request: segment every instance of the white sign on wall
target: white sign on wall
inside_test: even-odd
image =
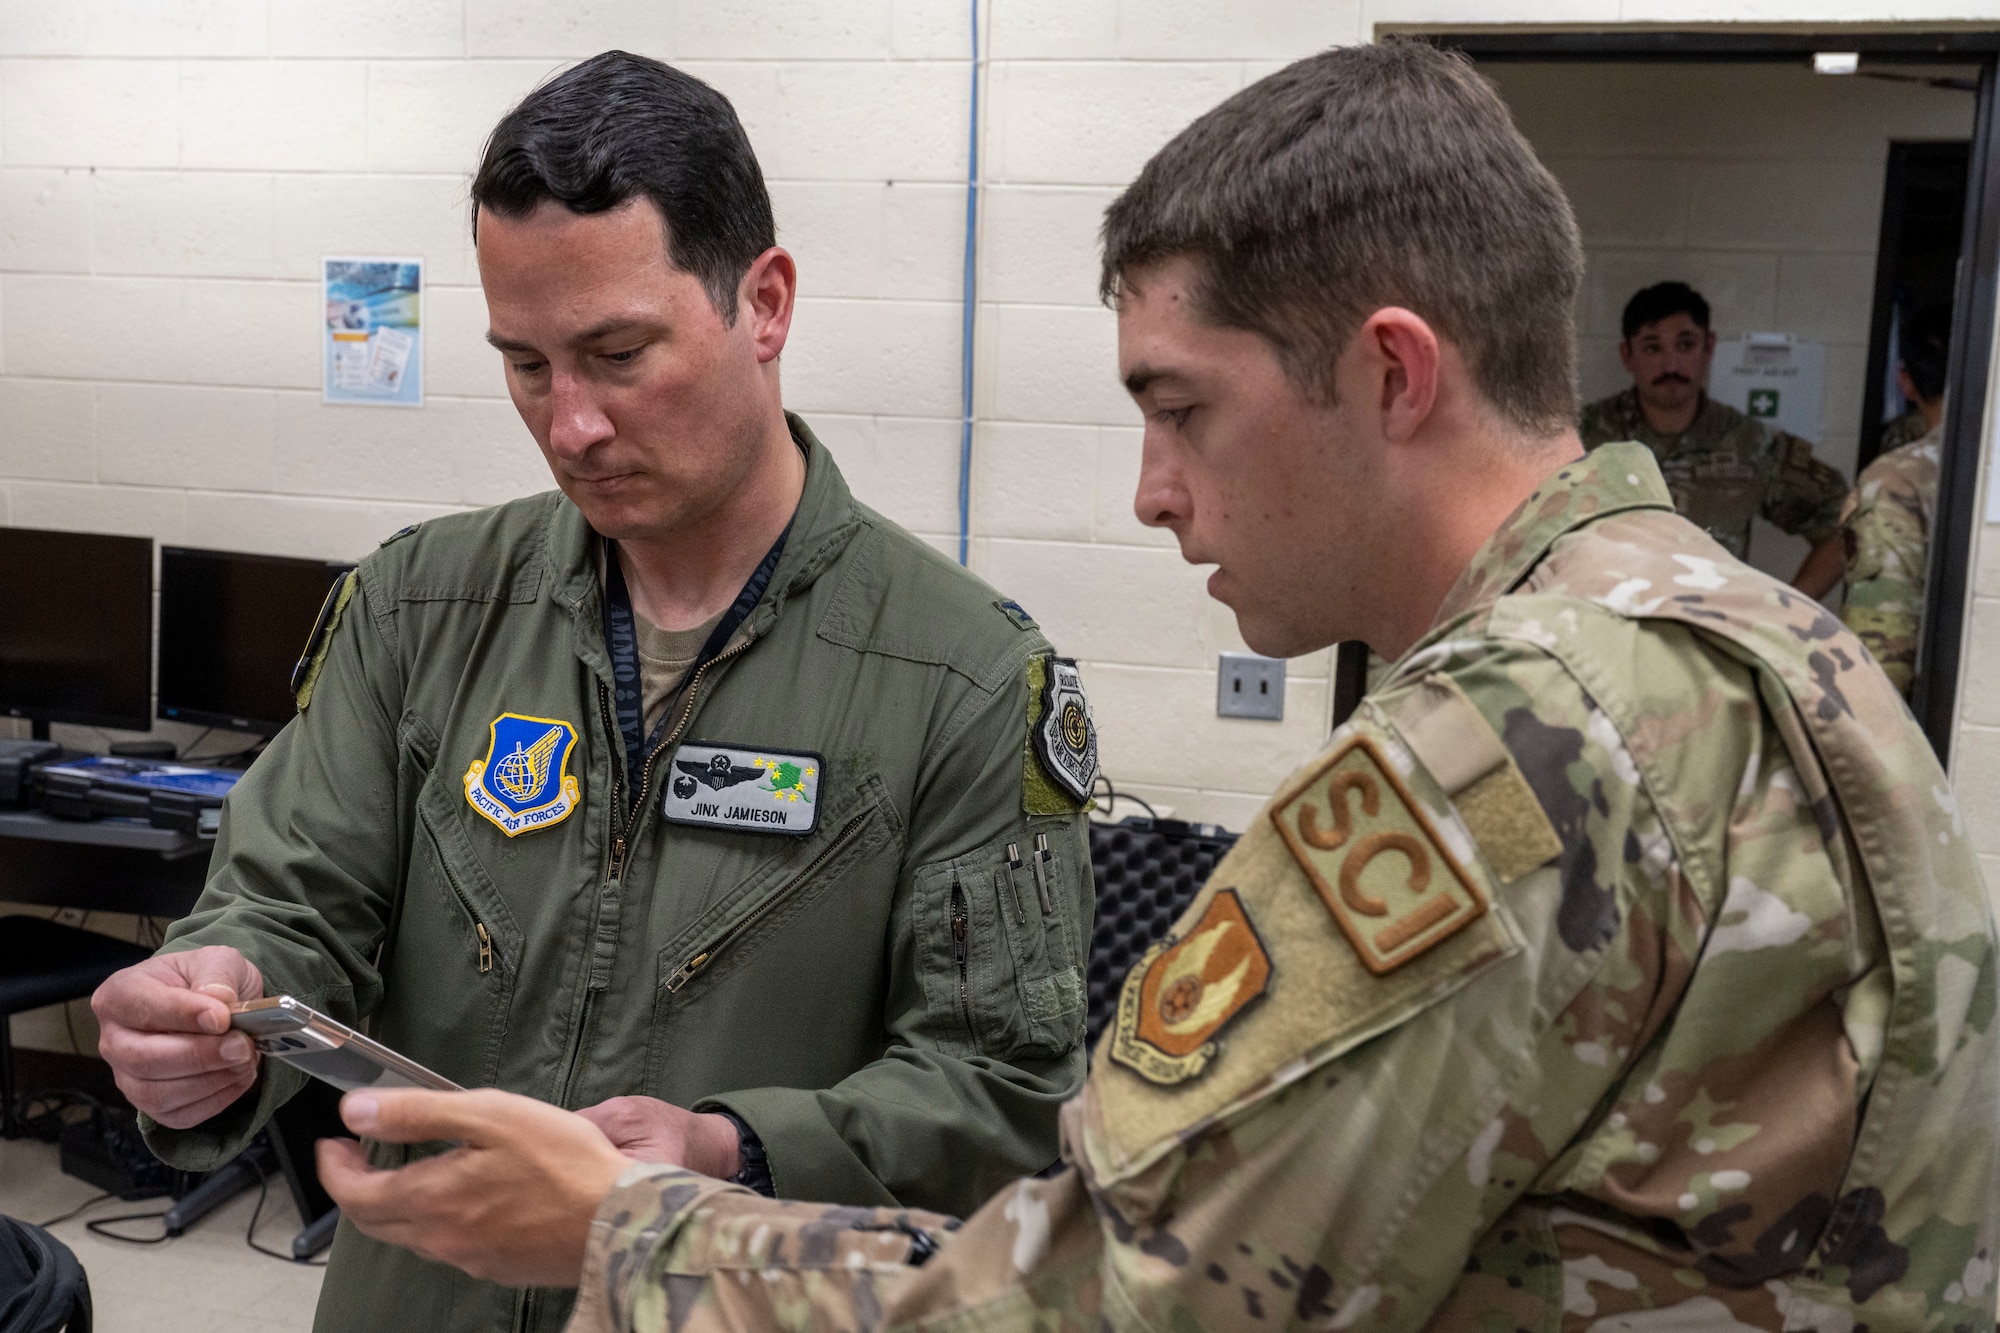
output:
[[[1822,344],[1798,340],[1784,333],[1748,333],[1745,337],[1717,342],[1707,390],[1711,398],[1779,429],[1816,443],[1820,435],[1821,403],[1825,354]]]
[[[324,311],[322,359],[323,402],[421,407],[423,403],[422,312],[423,261],[419,258],[327,257],[322,260]]]

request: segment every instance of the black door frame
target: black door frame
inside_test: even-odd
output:
[[[1922,151],[1947,146],[1966,149],[1966,172],[1970,175],[1970,140],[1891,140],[1884,182],[1882,219],[1878,227],[1878,248],[1864,380],[1864,392],[1856,461],[1857,476],[1880,452],[1880,441],[1886,422],[1882,419],[1888,368],[1888,333],[1895,314],[1896,251],[1900,248],[1911,159]]]
[[[2000,291],[2000,100],[1996,96],[1996,64],[2000,64],[2000,30],[1967,28],[1853,29],[1834,23],[1814,30],[1712,31],[1642,28],[1613,30],[1523,25],[1477,29],[1384,24],[1377,35],[1401,32],[1462,51],[1479,62],[1799,63],[1822,51],[1856,52],[1865,65],[1944,62],[1977,65],[1979,74],[1960,271],[1955,298],[1945,429],[1924,616],[1912,708],[1941,761],[1948,764],[1964,657],[1972,576],[1971,559],[1981,508],[1978,483]]]

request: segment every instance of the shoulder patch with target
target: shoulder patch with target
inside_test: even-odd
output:
[[[1044,666],[1040,715],[1031,728],[1034,753],[1051,782],[1080,806],[1089,802],[1098,774],[1098,742],[1092,713],[1074,660],[1050,656]]]

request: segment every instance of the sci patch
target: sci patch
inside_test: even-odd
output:
[[[1046,659],[1041,713],[1031,732],[1034,752],[1049,779],[1080,806],[1089,803],[1098,774],[1098,745],[1094,722],[1075,661],[1053,656]]]
[[[1198,1076],[1220,1050],[1215,1035],[1268,989],[1273,965],[1235,890],[1218,891],[1199,920],[1181,937],[1171,937],[1152,946],[1123,982],[1109,1056],[1154,1084],[1176,1084]]]
[[[824,761],[818,754],[765,749],[726,744],[683,744],[670,759],[661,816],[671,823],[751,832],[805,835],[815,831]]]
[[[491,722],[488,754],[470,764],[464,778],[467,803],[509,837],[550,827],[568,817],[580,801],[577,779],[565,771],[577,737],[574,729],[565,721],[505,713]]]
[[[1413,796],[1370,738],[1358,735],[1344,744],[1298,792],[1272,808],[1271,817],[1284,841],[1368,970],[1378,976],[1394,971],[1487,913],[1485,895],[1448,851]]]

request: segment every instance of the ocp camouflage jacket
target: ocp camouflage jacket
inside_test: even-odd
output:
[[[1134,970],[1083,1094],[1064,1109],[1067,1172],[1010,1187],[948,1237],[939,1219],[787,1208],[668,1168],[634,1168],[600,1209],[573,1330],[917,1326],[954,1329],[1785,1330],[1983,1330],[1993,1323],[1999,1068],[1993,917],[1948,783],[1888,681],[1840,624],[1810,601],[1738,562],[1671,510],[1659,473],[1642,445],[1612,443],[1555,473],[1480,551],[1434,623],[1323,752],[1284,784],[1163,945]],[[943,1250],[917,1268],[898,1224],[934,1228]]]
[[[1888,676],[1907,697],[1912,689],[1918,658],[1918,645],[1925,604],[1930,544],[1938,488],[1942,431],[1933,430],[1916,441],[1879,456],[1863,471],[1843,513],[1848,561],[1843,621],[1870,648]]]
[[[1039,776],[1027,737],[1048,644],[1022,611],[917,539],[854,501],[827,451],[794,419],[809,464],[805,489],[769,588],[727,648],[690,686],[639,796],[624,776],[589,526],[556,492],[429,523],[364,559],[307,706],[230,795],[205,894],[165,947],[233,944],[261,969],[267,993],[288,992],[350,1024],[371,1016],[378,1039],[463,1085],[502,1087],[571,1108],[638,1093],[701,1109],[728,1107],[758,1133],[781,1192],[851,1205],[902,1204],[968,1212],[1003,1182],[1056,1159],[1056,1110],[1084,1076],[1082,956],[1090,933],[1091,875],[1083,817]],[[340,1228],[315,1325],[320,1331],[462,1333],[560,1327],[572,1294],[508,1291]],[[817,813],[806,833],[665,823],[661,813],[681,743],[723,749],[770,788],[756,757],[792,755],[786,815]],[[186,1167],[219,1165],[301,1084],[300,1074],[268,1060],[257,1092],[193,1131],[148,1130],[156,1150]],[[998,870],[1011,843],[1027,855],[1048,835],[1049,911],[1025,867],[1014,895]],[[487,770],[528,789],[535,820],[510,837]],[[563,810],[563,778],[577,782],[573,809]]]
[[[1652,450],[1676,509],[1739,559],[1747,559],[1754,518],[1761,517],[1781,529],[1816,544],[1835,534],[1848,486],[1840,473],[1814,456],[1811,443],[1703,395],[1693,423],[1677,436],[1666,436],[1650,427],[1641,408],[1636,388],[1627,389],[1583,407],[1579,430],[1587,449],[1609,442],[1638,441]]]

